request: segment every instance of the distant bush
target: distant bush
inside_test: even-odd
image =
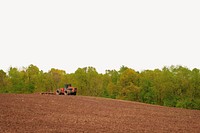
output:
[[[182,100],[177,102],[176,107],[190,109],[200,109],[200,99],[193,100],[185,99],[187,100]]]

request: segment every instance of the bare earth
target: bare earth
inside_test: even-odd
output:
[[[200,133],[200,111],[165,107],[158,106],[145,104],[141,103],[124,101],[101,98],[78,96],[63,96],[51,95],[29,94],[0,94],[0,133],[21,133],[28,132],[46,133],[44,132],[61,133],[63,132],[72,133],[82,132],[87,133],[101,132],[122,133],[147,132],[147,133],[154,132],[170,132],[176,132],[184,133],[182,132],[193,133]]]

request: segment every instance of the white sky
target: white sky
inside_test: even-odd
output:
[[[0,69],[7,71],[10,66],[15,67],[26,67],[31,64],[33,64],[45,71],[55,68],[64,70],[68,73],[74,72],[80,67],[94,66],[99,73],[104,73],[106,69],[114,69],[118,70],[123,65],[134,69],[138,71],[149,69],[161,68],[165,66],[176,65],[181,65],[190,68],[200,68],[200,53],[198,47],[200,44],[200,0],[108,0],[21,0],[0,0]]]

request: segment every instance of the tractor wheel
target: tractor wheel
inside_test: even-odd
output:
[[[58,89],[56,92],[56,95],[60,95],[60,91]]]
[[[64,95],[68,95],[68,92],[66,91],[65,90]]]

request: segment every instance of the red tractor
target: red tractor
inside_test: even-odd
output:
[[[71,84],[65,84],[64,88],[61,88],[57,89],[56,94],[59,95],[76,95],[77,91],[77,88],[71,86]]]

